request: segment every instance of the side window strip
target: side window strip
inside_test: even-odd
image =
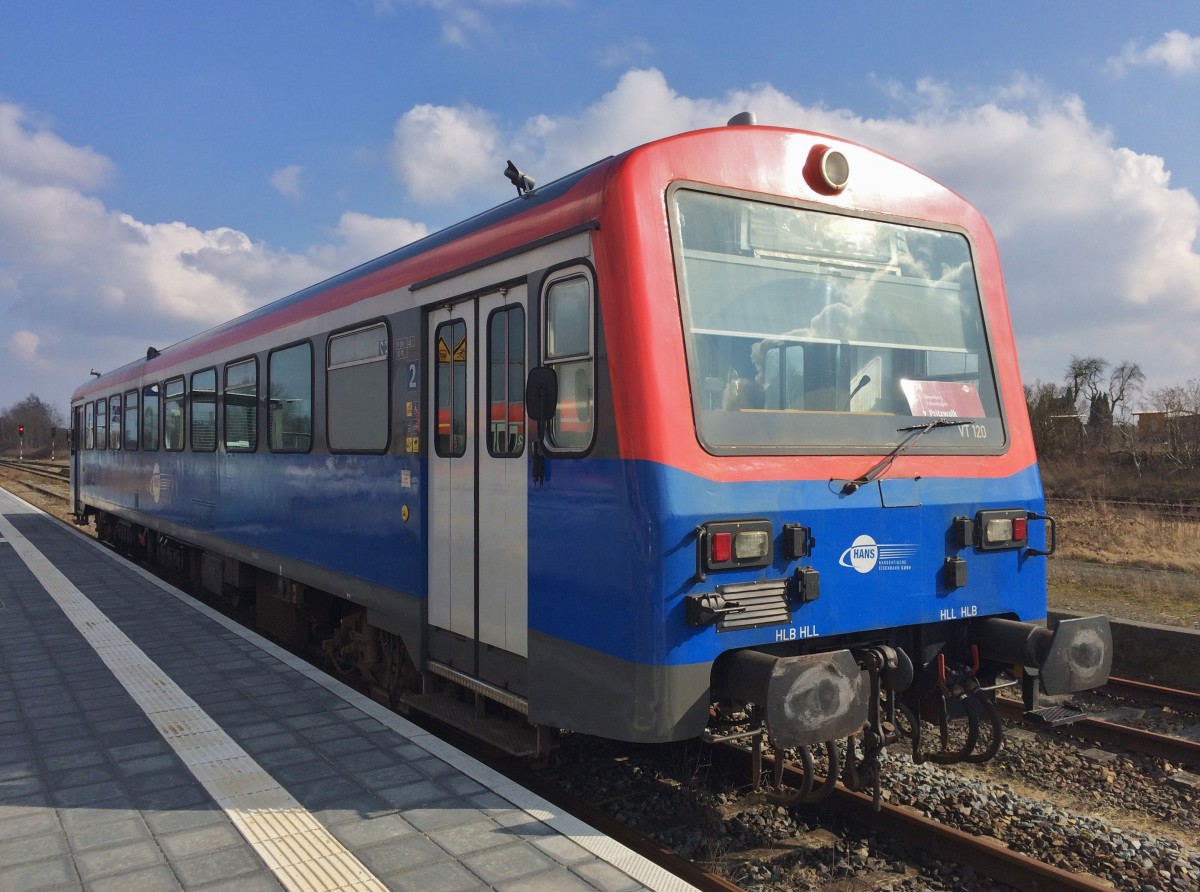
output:
[[[526,329],[524,306],[514,305],[494,311],[488,319],[488,366],[487,370],[488,414],[487,446],[489,454],[495,457],[512,458],[521,456],[524,452],[526,419],[524,398]]]
[[[124,400],[123,450],[137,450],[139,445],[139,438],[140,424],[138,390],[125,391]]]
[[[181,451],[184,447],[184,430],[185,384],[184,379],[180,377],[166,382],[164,386],[163,431],[163,446],[168,451]]]
[[[257,410],[258,406],[257,359],[251,358],[225,366],[224,413],[225,447],[227,452],[254,452],[257,448]]]
[[[558,383],[558,406],[548,432],[548,442],[552,450],[562,452],[582,452],[589,448],[593,440],[595,386],[593,289],[590,276],[582,272],[572,272],[549,281],[544,293],[543,316],[545,321],[544,348],[544,363],[555,371]]]
[[[438,325],[435,334],[438,358],[435,373],[435,386],[436,392],[434,445],[436,454],[442,457],[460,457],[465,454],[467,434],[467,364],[468,348],[465,323],[461,320],[453,320]]]
[[[217,381],[215,368],[193,373],[191,380],[191,447],[194,452],[212,452],[216,450],[217,436]]]
[[[327,343],[326,410],[327,439],[330,450],[336,452],[382,453],[387,450],[390,433],[390,370],[389,331],[383,322],[367,327],[331,335]]]

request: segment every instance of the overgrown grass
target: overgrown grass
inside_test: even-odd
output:
[[[1058,555],[1063,558],[1145,569],[1192,572],[1200,571],[1200,521],[1189,519],[1181,513],[1177,515],[1133,509],[1094,499],[1071,501],[1049,501],[1050,512],[1056,519],[1058,527]]]
[[[1179,470],[1159,457],[1155,459],[1143,458],[1138,466],[1127,456],[1114,456],[1102,453],[1082,453],[1067,459],[1061,458],[1040,463],[1041,474],[1048,497],[1067,499],[1081,498],[1167,501],[1200,504],[1200,470]]]
[[[1049,565],[1050,601],[1053,608],[1103,612],[1113,617],[1165,624],[1200,627],[1200,521],[1121,507],[1096,499],[1051,501],[1048,505],[1058,524],[1058,548]]]

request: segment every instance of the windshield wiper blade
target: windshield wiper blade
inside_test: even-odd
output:
[[[860,477],[845,482],[841,489],[842,495],[850,495],[863,486],[873,481],[883,474],[899,455],[906,451],[928,432],[936,428],[961,426],[972,423],[964,419],[938,418],[925,423],[898,428],[896,432],[906,432],[911,435],[906,437],[879,462]]]
[[[930,422],[902,427],[897,429],[897,432],[920,431],[923,433],[935,428],[953,426],[962,426],[972,423],[967,419],[938,418]]]

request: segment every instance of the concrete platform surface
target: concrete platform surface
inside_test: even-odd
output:
[[[381,889],[457,892],[488,889],[534,892],[688,890],[691,886],[447,744],[0,489],[0,892],[45,889],[138,890]]]

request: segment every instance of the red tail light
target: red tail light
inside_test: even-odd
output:
[[[979,535],[976,545],[984,550],[1011,549],[1026,546],[1028,529],[1027,524],[1027,512],[1022,509],[980,510],[975,517]]]
[[[764,520],[742,520],[738,521],[713,521],[703,524],[699,530],[698,568],[702,571],[769,566],[772,560],[773,552],[773,532],[771,522]]]
[[[714,533],[711,538],[711,561],[713,564],[730,562],[732,558],[732,534],[727,532],[721,532],[719,533]]]

